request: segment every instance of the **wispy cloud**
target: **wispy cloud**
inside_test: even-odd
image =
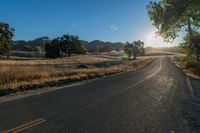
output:
[[[115,25],[110,25],[110,29],[114,31],[118,30],[118,27]]]
[[[72,27],[76,26],[76,23],[73,22],[71,25]]]

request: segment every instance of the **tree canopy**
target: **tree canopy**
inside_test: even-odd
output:
[[[51,41],[51,43],[47,43],[45,48],[46,52],[46,57],[49,58],[53,58],[62,57],[66,55],[68,55],[70,57],[72,53],[77,54],[86,54],[86,50],[83,46],[78,37],[79,36],[75,36],[66,34],[61,37],[56,38]]]
[[[10,25],[6,23],[0,22],[0,55],[4,55],[7,54],[7,56],[10,52],[12,48],[12,38],[14,35],[14,29],[9,26]]]
[[[144,42],[143,42],[139,40],[137,41],[135,41],[132,43],[127,42],[125,46],[125,49],[124,50],[129,59],[132,57],[133,57],[134,61],[138,55],[144,55]]]
[[[182,28],[186,28],[187,25],[187,30],[192,36],[192,28],[195,28],[200,27],[200,1],[198,0],[162,0],[159,2],[150,2],[147,6],[148,14],[150,18],[153,22],[153,24],[158,30],[157,34],[161,35],[166,41],[173,41],[178,35],[178,34]]]
[[[159,2],[150,2],[147,6],[149,18],[153,21],[153,25],[158,29],[157,34],[161,36],[167,41],[173,41],[178,35],[178,34],[181,30],[185,30],[187,35],[183,38],[185,42],[181,44],[183,50],[182,50],[187,56],[188,57],[196,56],[198,61],[199,61],[199,56],[200,50],[199,52],[200,42],[199,38],[200,18],[200,0],[162,0]]]

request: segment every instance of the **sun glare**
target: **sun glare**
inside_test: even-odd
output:
[[[150,32],[148,35],[147,33],[146,40],[145,44],[146,42],[145,46],[148,47],[146,46],[157,47],[161,47],[166,46],[163,44],[165,44],[164,40],[159,36],[158,37],[155,33],[155,31]]]
[[[174,45],[172,43],[168,43],[164,42],[164,39],[162,37],[155,34],[155,31],[151,31],[153,32],[148,33],[146,37],[145,46],[147,47],[151,46],[149,47],[169,47]]]

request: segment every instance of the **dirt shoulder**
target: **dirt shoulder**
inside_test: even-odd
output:
[[[187,67],[188,63],[184,58],[184,56],[173,56],[172,58],[171,56],[171,61],[185,73],[189,78],[189,80],[191,83],[192,90],[193,96],[200,98],[200,79],[199,75],[197,75],[193,69]]]

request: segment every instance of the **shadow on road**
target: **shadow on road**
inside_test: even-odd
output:
[[[183,106],[182,113],[183,117],[188,121],[189,127],[190,125],[192,129],[197,132],[200,132],[200,99],[195,97],[191,98],[189,98],[185,100],[185,102]]]

